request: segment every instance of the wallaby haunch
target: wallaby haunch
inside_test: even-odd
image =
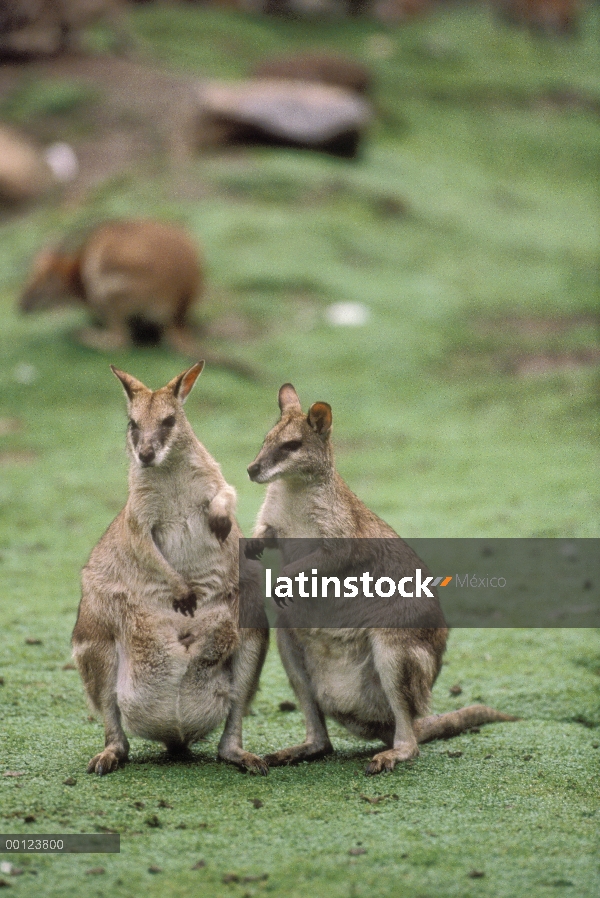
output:
[[[272,766],[319,758],[333,751],[324,719],[329,715],[354,734],[367,739],[381,739],[388,747],[374,756],[365,771],[376,775],[418,755],[418,744],[437,738],[446,738],[483,723],[516,719],[480,704],[439,716],[425,717],[433,684],[439,672],[448,634],[446,627],[399,628],[277,629],[277,639],[282,661],[306,718],[306,742],[268,755],[265,760]],[[368,509],[350,490],[335,469],[330,436],[332,421],[331,407],[325,402],[314,403],[306,416],[292,384],[284,384],[279,391],[280,420],[266,436],[262,449],[247,470],[252,481],[269,484],[252,539],[245,550],[249,557],[258,557],[265,547],[285,538],[330,539],[400,539],[395,531]],[[288,562],[281,573],[291,577],[306,567],[301,562],[296,568]]]
[[[182,407],[205,363],[196,364],[154,393],[135,378],[112,367],[127,394],[129,418],[127,441],[130,463],[128,502],[94,549],[82,573],[82,597],[72,639],[74,656],[92,706],[104,716],[105,749],[90,761],[87,771],[105,775],[127,759],[129,747],[124,728],[147,739],[163,742],[169,751],[178,754],[226,720],[217,756],[253,772],[267,774],[266,762],[242,748],[242,717],[255,694],[269,639],[266,629],[238,629],[239,549],[240,532],[234,516],[237,495],[224,479],[218,465],[195,436]],[[245,591],[261,603],[260,582],[250,567],[245,575],[253,581]]]

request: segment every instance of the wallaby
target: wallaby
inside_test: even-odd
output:
[[[97,325],[79,332],[79,341],[92,348],[106,350],[121,349],[130,345],[133,337],[132,328],[145,324],[162,332],[166,341],[177,350],[188,346],[187,321],[189,308],[200,298],[203,286],[202,268],[197,247],[185,231],[174,225],[153,220],[131,219],[105,222],[91,230],[80,245],[70,250],[63,247],[43,249],[34,260],[31,276],[21,296],[20,307],[23,312],[39,311],[70,303],[81,304],[89,310]]]
[[[239,529],[235,519],[236,493],[223,477],[218,464],[196,438],[182,407],[203,367],[201,361],[154,392],[132,376],[111,366],[126,392],[129,417],[127,444],[130,461],[128,502],[95,547],[82,573],[82,597],[72,639],[73,653],[92,706],[104,716],[105,749],[89,761],[88,773],[107,774],[128,758],[129,745],[123,728],[147,739],[163,742],[170,753],[179,754],[226,720],[217,756],[252,772],[267,773],[266,762],[242,747],[242,718],[255,694],[268,643],[267,619],[264,629],[238,629]],[[259,577],[244,589],[261,604]],[[245,568],[245,576],[251,580],[260,571]]]
[[[319,758],[333,751],[324,718],[332,717],[354,734],[366,739],[381,739],[389,748],[374,755],[365,772],[370,775],[393,769],[397,762],[417,757],[419,743],[456,735],[477,724],[516,719],[479,704],[440,716],[426,717],[432,687],[440,669],[449,630],[438,625],[419,628],[303,629],[277,629],[277,641],[282,661],[306,718],[306,742],[265,756],[270,767]],[[278,540],[289,538],[324,539],[400,539],[396,532],[357,499],[335,469],[331,442],[332,410],[328,403],[315,402],[306,416],[293,385],[284,383],[279,392],[280,420],[266,436],[261,451],[247,470],[252,481],[269,484],[252,539],[247,543],[246,554],[251,558],[259,557],[265,546],[276,546]],[[316,553],[310,560],[290,565],[284,549],[283,561],[288,562],[282,573],[290,577],[318,562]],[[418,557],[404,544],[418,565]]]
[[[77,339],[87,347],[103,351],[123,349],[135,342],[158,342],[162,339],[176,352],[197,358],[198,346],[190,328],[189,314],[191,307],[201,299],[204,291],[203,265],[196,244],[184,229],[172,224],[148,219],[129,219],[105,222],[93,228],[76,248],[50,247],[42,250],[34,260],[30,277],[21,296],[20,307],[23,312],[39,311],[67,304],[81,305],[87,308],[96,325],[78,330]],[[204,356],[213,364],[250,378],[256,375],[249,366],[229,358],[203,352]]]

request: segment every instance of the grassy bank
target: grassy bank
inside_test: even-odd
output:
[[[186,406],[193,427],[238,490],[240,525],[248,535],[263,494],[244,474],[275,416],[278,386],[291,379],[305,405],[322,398],[333,405],[338,468],[358,495],[404,536],[597,536],[598,530],[597,364],[597,215],[595,191],[600,85],[594,13],[575,39],[557,43],[506,29],[481,10],[451,9],[389,33],[361,22],[326,24],[273,21],[184,6],[139,8],[132,17],[147,63],[205,76],[242,76],[261,54],[314,44],[347,50],[373,67],[377,116],[360,158],[354,164],[315,155],[264,149],[198,159],[173,172],[160,154],[88,190],[80,203],[51,202],[3,219],[0,225],[1,388],[0,497],[2,767],[25,776],[0,778],[0,816],[3,832],[117,830],[123,835],[121,856],[18,858],[17,865],[38,875],[4,876],[16,894],[177,895],[431,895],[596,895],[598,886],[598,642],[594,630],[455,631],[433,701],[436,712],[482,700],[523,719],[422,749],[421,758],[388,777],[365,781],[361,774],[370,748],[334,726],[335,758],[253,780],[214,762],[217,734],[196,749],[197,764],[168,764],[157,746],[134,739],[131,765],[103,780],[85,776],[85,765],[102,743],[101,727],[89,720],[77,672],[65,668],[79,594],[78,573],[94,544],[126,499],[125,403],[107,364],[111,361],[157,388],[187,364],[167,351],[138,350],[105,357],[77,346],[71,332],[85,317],[76,311],[22,319],[14,304],[33,251],[48,238],[107,215],[151,214],[184,222],[204,245],[209,271],[209,297],[198,313],[213,346],[259,365],[263,383],[248,384],[221,370],[207,368]],[[50,138],[94,133],[94,111],[103,108],[101,84],[94,99],[75,84],[52,92],[24,68],[19,86],[0,106],[13,119],[29,96],[34,127]],[[260,753],[301,737],[301,715],[277,710],[292,695],[273,648],[247,730],[247,746]],[[363,327],[335,327],[327,323],[326,308],[336,302],[362,302],[371,314]],[[448,688],[459,681],[464,693],[452,698]]]

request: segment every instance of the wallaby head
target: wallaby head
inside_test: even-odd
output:
[[[267,483],[279,478],[297,479],[309,481],[328,476],[333,469],[333,452],[330,440],[332,421],[332,408],[325,402],[314,402],[306,415],[302,410],[298,396],[293,386],[287,382],[279,389],[280,420],[266,436],[262,448],[255,460],[247,469],[250,479],[258,483]]]
[[[156,467],[163,464],[188,442],[192,432],[182,406],[204,366],[203,360],[180,374],[159,390],[153,391],[146,387],[141,381],[111,365],[111,369],[121,382],[127,398],[129,419],[127,435],[128,450],[133,462],[141,468]]]
[[[65,253],[55,248],[46,248],[37,255],[34,260],[30,277],[20,298],[20,308],[22,312],[39,311],[68,303],[73,300],[73,295],[79,292],[79,269],[77,256]]]

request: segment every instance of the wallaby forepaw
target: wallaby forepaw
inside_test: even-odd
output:
[[[216,516],[214,517],[209,517],[208,523],[210,529],[221,543],[225,542],[232,528],[232,520],[227,516]]]
[[[92,758],[87,767],[87,773],[90,774],[94,773],[100,776],[105,775],[117,769],[121,760],[122,762],[126,758],[120,758],[112,749],[105,749],[104,751]]]
[[[400,747],[381,752],[375,755],[365,769],[365,775],[370,776],[379,774],[386,771],[392,771],[397,763],[410,760],[418,756],[419,752],[418,746],[410,743],[404,743]]]
[[[245,541],[244,553],[246,558],[254,560],[261,558],[265,547],[265,542],[261,539],[249,539]]]
[[[173,609],[178,612],[182,613],[184,616],[189,614],[189,616],[193,617],[197,606],[197,598],[194,591],[190,590],[187,595],[180,599],[173,600]]]

